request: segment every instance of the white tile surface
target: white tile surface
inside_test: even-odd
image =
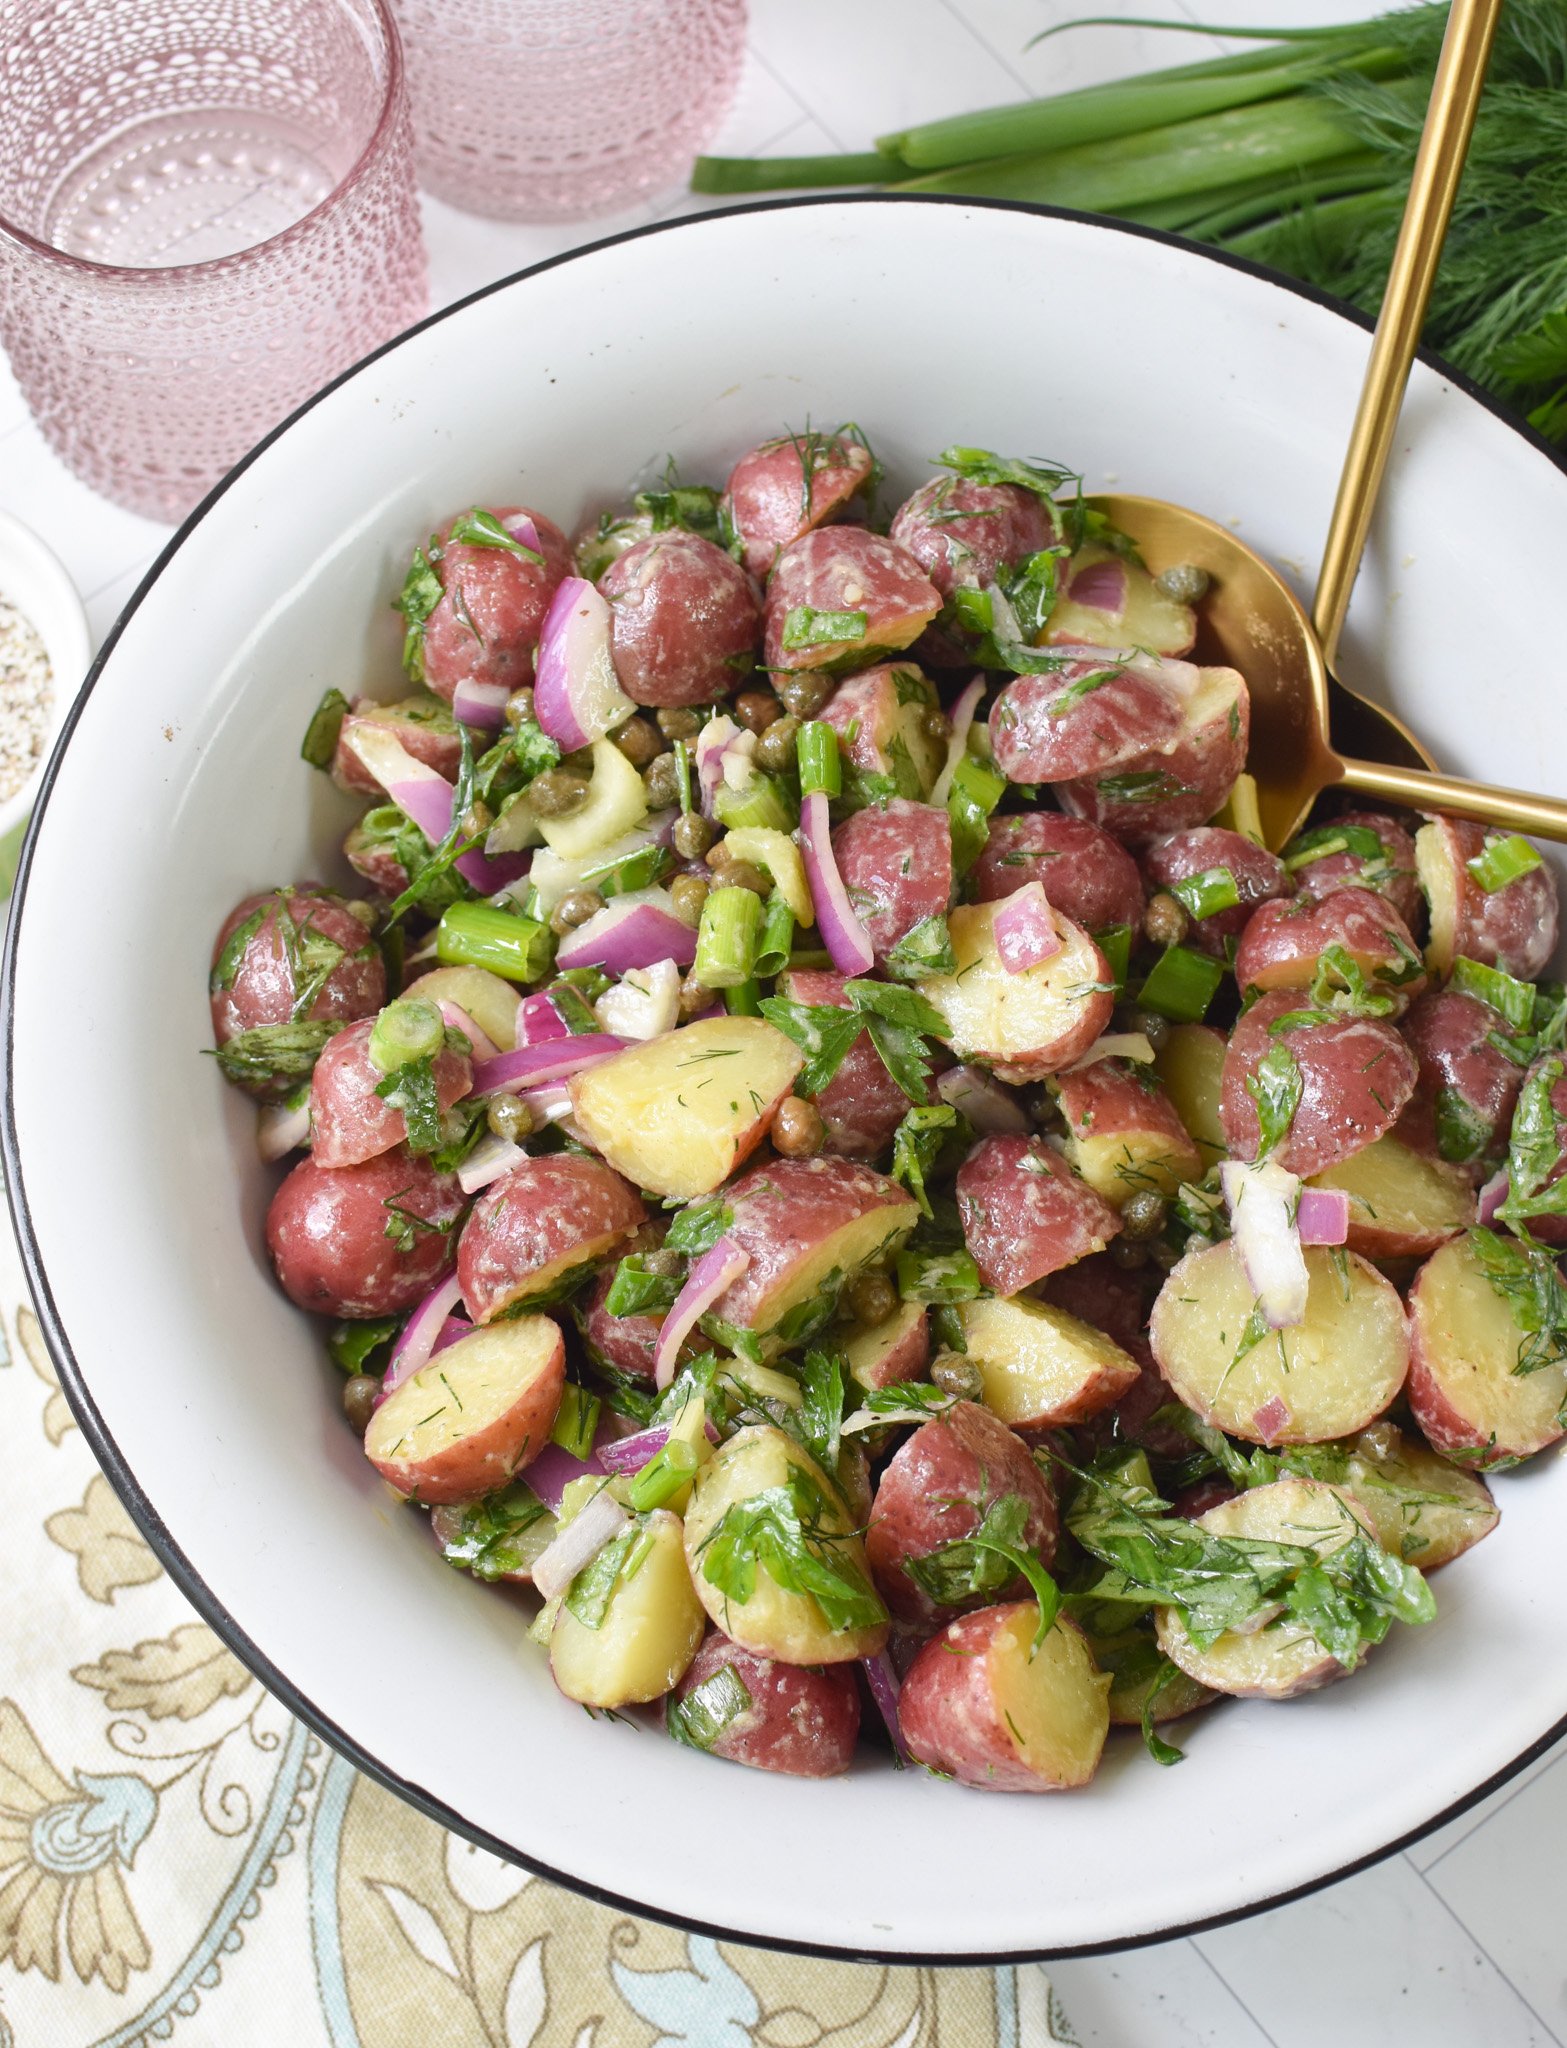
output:
[[[1131,1951],[1122,1956],[1082,1961],[1056,1961],[1047,1966],[1057,1994],[1084,2048],[1271,2048],[1273,2039],[1193,1942],[1181,1941]]]

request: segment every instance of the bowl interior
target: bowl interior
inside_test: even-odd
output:
[[[1316,560],[1367,342],[1360,326],[1288,289],[1164,241],[1062,218],[956,203],[841,202],[713,215],[614,243],[515,280],[405,338],[309,407],[208,503],[120,627],[52,780],[13,937],[11,1175],[51,1337],[99,1452],[206,1606],[291,1702],[444,1817],[541,1868],[623,1903],[750,1938],[901,1958],[1042,1953],[1143,1938],[1271,1900],[1376,1854],[1515,1764],[1567,1711],[1567,1575],[1541,1567],[1567,1543],[1567,1490],[1551,1468],[1502,1479],[1500,1532],[1439,1578],[1440,1620],[1387,1646],[1355,1681],[1293,1706],[1227,1706],[1190,1725],[1187,1762],[1163,1771],[1121,1739],[1092,1789],[1064,1800],[986,1799],[870,1761],[824,1785],[722,1768],[644,1728],[595,1721],[557,1697],[513,1603],[446,1570],[418,1517],[393,1505],[342,1424],[318,1334],[270,1284],[260,1230],[273,1176],[255,1163],[251,1111],[206,1062],[208,949],[226,909],[255,886],[336,871],[344,804],[297,756],[305,720],[326,686],[398,694],[396,595],[411,544],[457,505],[521,500],[570,525],[677,456],[685,476],[720,478],[737,452],[783,425],[861,420],[903,491],[952,440],[1071,461],[1098,488],[1187,501],[1299,573]],[[1343,657],[1346,675],[1397,702],[1443,763],[1528,786],[1567,743],[1567,705],[1534,685],[1567,535],[1567,483],[1549,458],[1431,368],[1419,366]],[[1480,638],[1452,631],[1452,591],[1472,587],[1475,531],[1508,556],[1512,597]],[[1237,1828],[1237,1807],[1262,1799],[1269,1825]],[[1452,519],[1452,478],[1463,477],[1468,518]]]

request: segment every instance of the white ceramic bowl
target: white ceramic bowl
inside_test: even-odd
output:
[[[19,520],[0,511],[0,592],[30,619],[44,645],[51,666],[53,691],[45,734],[35,766],[22,787],[0,803],[0,839],[29,814],[42,778],[43,770],[87,670],[92,646],[84,608],[68,572],[53,551]]]
[[[392,1504],[343,1424],[317,1332],[273,1288],[260,1241],[270,1178],[254,1161],[251,1111],[206,1062],[208,952],[221,916],[249,889],[331,869],[340,803],[296,751],[323,687],[397,689],[395,596],[411,543],[458,504],[523,499],[567,524],[676,455],[699,479],[784,422],[862,420],[903,488],[952,440],[1072,460],[1089,478],[1201,507],[1283,562],[1314,564],[1367,344],[1361,325],[1303,293],[1159,238],[1052,215],[963,203],[837,201],[697,217],[544,266],[429,322],[346,376],[265,444],[199,509],[117,627],[55,769],[27,863],[8,965],[13,1070],[6,1166],[46,1329],[83,1429],[184,1588],[279,1694],[358,1761],[465,1832],[604,1899],[748,1939],[908,1960],[1058,1953],[1155,1937],[1275,1901],[1379,1856],[1517,1767],[1561,1728],[1567,1694],[1567,1479],[1552,1456],[1500,1482],[1500,1532],[1439,1577],[1440,1620],[1388,1644],[1353,1681],[1292,1705],[1226,1706],[1191,1724],[1188,1761],[1164,1771],[1119,1739],[1092,1789],[1066,1798],[987,1798],[866,1758],[846,1780],[816,1784],[720,1766],[647,1730],[595,1721],[557,1696],[509,1601],[448,1571],[418,1517]],[[1518,784],[1561,783],[1567,703],[1548,678],[1567,535],[1567,480],[1547,454],[1432,367],[1418,367],[1344,657],[1350,678],[1387,688],[1445,762]],[[1508,601],[1478,612],[1484,564],[1505,568]]]

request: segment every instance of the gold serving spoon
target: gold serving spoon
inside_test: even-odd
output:
[[[1350,691],[1331,671],[1394,433],[1475,118],[1502,0],[1453,0],[1395,253],[1340,482],[1310,619],[1280,574],[1223,527],[1182,507],[1152,499],[1111,494],[1093,499],[1134,541],[1151,571],[1194,563],[1212,578],[1197,655],[1236,667],[1246,679],[1251,699],[1250,773],[1255,777],[1265,841],[1276,851],[1298,830],[1321,792],[1334,787],[1424,810],[1439,810],[1558,840],[1567,840],[1567,802],[1445,776],[1399,718]]]

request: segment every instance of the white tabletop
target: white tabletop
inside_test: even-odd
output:
[[[1567,1976],[1562,1965],[1560,1896],[1567,1887],[1567,1753],[1557,1751],[1463,1819],[1408,1852],[1298,1904],[1201,1936],[1102,1960],[1056,1963],[1049,1971],[1080,2040],[1112,2048],[1419,2048],[1540,2048],[1567,2041]],[[738,154],[856,149],[906,122],[1196,58],[1221,46],[1146,30],[1085,29],[1026,50],[1029,36],[1078,12],[1064,0],[752,0],[749,56],[738,98],[713,150]],[[72,478],[45,448],[7,371],[0,365],[0,505],[30,524],[63,558],[86,601],[95,640],[101,639],[167,536],[166,529],[114,508]],[[499,225],[424,203],[435,305],[578,243],[702,204],[676,192],[634,214],[563,231]],[[1320,23],[1370,12],[1345,0],[1195,0],[1138,0],[1137,14],[1175,21]],[[1237,1808],[1235,1855],[1245,1858],[1248,1831],[1267,1820]],[[1410,1727],[1409,1769],[1420,1770],[1419,1726]]]

